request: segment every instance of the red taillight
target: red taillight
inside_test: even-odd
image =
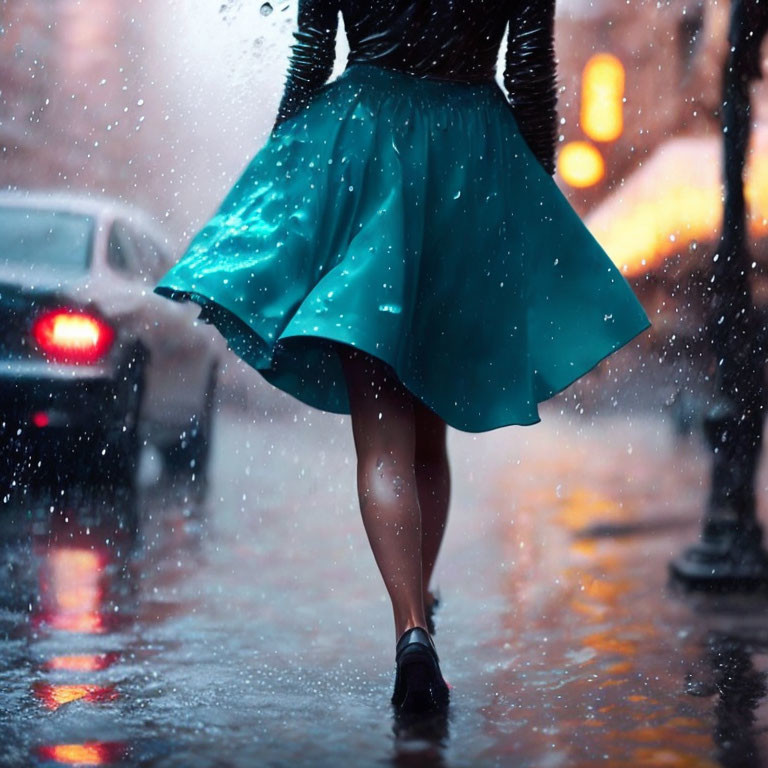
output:
[[[105,354],[111,345],[114,335],[112,328],[96,316],[81,311],[53,310],[42,315],[35,322],[32,328],[32,334],[40,349],[49,357],[59,362],[88,363],[95,362]]]

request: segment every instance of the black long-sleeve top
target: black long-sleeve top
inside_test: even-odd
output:
[[[334,64],[339,10],[343,17],[349,48],[347,63],[368,62],[414,74],[420,77],[476,82],[495,79],[499,50],[507,24],[509,31],[502,82],[519,128],[530,148],[550,175],[554,174],[557,130],[557,78],[554,45],[555,0],[389,0],[385,3],[371,0],[298,0],[298,17],[284,90],[273,129],[302,109],[317,89],[328,81]]]

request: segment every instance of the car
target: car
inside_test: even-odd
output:
[[[212,326],[197,319],[200,306],[170,301],[153,292],[153,286],[174,263],[164,233],[142,209],[105,197],[49,191],[0,191],[0,452],[13,458],[0,472],[0,484],[13,486],[24,456],[41,453],[37,466],[47,463],[58,471],[64,465],[77,466],[95,479],[135,484],[141,449],[147,441],[157,446],[171,471],[189,470],[191,479],[203,488],[206,482],[217,378],[224,349]]]

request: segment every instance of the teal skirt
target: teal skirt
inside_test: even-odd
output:
[[[353,346],[387,363],[411,393],[456,429],[472,433],[540,422],[537,404],[557,394],[651,325],[631,287],[527,146],[502,90],[496,82],[466,83],[424,78],[370,64],[351,64],[335,79],[321,87],[302,110],[278,126],[246,166],[216,212],[195,235],[181,258],[154,287],[155,292],[172,300],[198,302],[201,320],[216,326],[232,351],[275,386],[316,409],[350,414],[346,384],[334,341]]]

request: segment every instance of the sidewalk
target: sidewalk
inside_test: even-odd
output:
[[[716,603],[683,598],[667,589],[667,561],[697,536],[708,485],[709,453],[697,437],[681,442],[662,418],[563,416],[556,401],[542,406],[542,424],[472,435],[451,430],[449,437],[454,489],[449,527],[435,580],[443,596],[436,639],[454,695],[453,719],[439,759],[450,765],[585,766],[709,766],[736,754],[736,765],[761,765],[748,757],[766,716],[761,710],[753,730],[743,703],[749,687],[750,667],[766,667],[768,621],[754,618],[755,606],[748,601],[729,618]],[[268,617],[304,634],[309,668],[338,666],[340,647],[361,677],[359,695],[380,713],[390,682],[391,614],[357,514],[348,418],[304,409],[293,424],[277,426],[253,452],[263,459],[268,447],[264,479],[287,475],[274,496],[282,499],[282,512],[262,508],[261,589],[272,594],[282,590],[291,611]],[[326,736],[311,739],[319,761],[333,762],[333,749]],[[717,685],[718,675],[735,663],[737,678],[731,689]],[[286,556],[291,561],[290,574],[279,572]],[[435,758],[433,743],[421,757]],[[367,739],[379,732],[372,719]]]
[[[291,415],[223,411],[215,432],[213,483],[207,505],[197,510],[170,488],[149,486],[141,497],[138,539],[115,527],[116,505],[95,519],[86,504],[60,510],[58,497],[5,512],[0,565],[11,575],[2,593],[0,661],[8,706],[0,712],[0,764],[17,765],[43,755],[95,754],[106,765],[201,768],[216,766],[490,766],[532,768],[761,766],[768,751],[765,673],[768,663],[767,605],[750,598],[713,600],[680,596],[667,588],[667,560],[696,538],[708,485],[709,453],[697,438],[680,442],[661,416],[591,416],[557,398],[541,407],[542,423],[478,434],[449,431],[454,490],[448,528],[434,583],[442,594],[435,639],[453,693],[449,718],[425,729],[399,728],[388,705],[395,673],[392,612],[359,517],[350,419],[295,405]],[[63,510],[64,528],[52,534],[46,521]],[[92,660],[91,668],[56,667],[72,661]],[[24,525],[34,521],[31,547]]]

